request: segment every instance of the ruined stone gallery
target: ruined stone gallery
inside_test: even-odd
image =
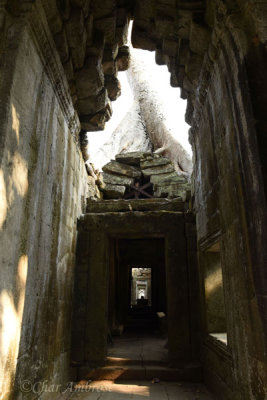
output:
[[[267,219],[266,206],[267,184],[267,0],[0,0],[0,365],[0,400],[125,398],[180,399],[267,400]],[[193,162],[177,138],[172,137],[159,111],[149,80],[145,81],[140,73],[141,58],[135,58],[135,50],[155,52],[155,64],[168,66],[171,87],[179,87],[181,96],[187,103],[185,119],[190,126],[189,136],[193,151]],[[101,151],[106,157],[100,168],[94,164],[87,132],[100,135],[112,119],[112,108],[124,90],[119,80],[121,71],[126,71],[134,98],[133,106]],[[87,392],[79,393],[74,389],[84,384]],[[132,27],[130,43],[128,39],[130,23]],[[92,390],[100,387],[97,397]]]

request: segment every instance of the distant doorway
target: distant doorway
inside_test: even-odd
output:
[[[131,308],[136,309],[144,307],[151,307],[152,303],[151,298],[151,278],[152,270],[151,268],[141,267],[138,268],[134,267],[130,267],[131,289]]]

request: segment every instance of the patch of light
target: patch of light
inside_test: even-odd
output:
[[[119,395],[125,395],[131,398],[137,396],[147,397],[149,398],[151,397],[151,393],[149,385],[143,384],[121,384],[113,382],[114,381],[105,380],[103,381],[95,381],[91,382],[81,381],[75,386],[75,389],[82,392],[82,390],[89,392],[105,393],[106,391],[112,395],[117,395],[117,397],[125,397]]]

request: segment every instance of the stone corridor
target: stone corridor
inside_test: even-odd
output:
[[[212,398],[222,400],[267,400],[267,394],[267,92],[267,0],[0,0],[0,400],[104,399],[205,400]],[[87,139],[88,132],[101,131],[112,117],[112,103],[122,94],[119,73],[129,69],[132,57],[127,35],[132,22],[131,45],[137,50],[154,52],[155,62],[168,68],[171,87],[180,88],[180,97],[186,101],[185,120],[188,124],[193,156],[191,163],[177,139],[171,139],[151,93],[134,67],[130,82],[135,88],[135,112],[146,146],[134,150],[135,132],[125,137],[115,162],[115,153],[108,156],[103,173],[93,166]],[[149,342],[137,336],[134,348],[139,356],[131,361],[118,359],[110,346],[121,341],[119,355],[128,351],[123,335],[132,329],[154,329],[166,343],[167,361],[158,360]],[[91,380],[89,393],[55,393],[32,390],[43,383],[64,387],[69,382],[87,382]],[[108,390],[100,392],[104,380]],[[134,154],[127,154],[127,142]]]

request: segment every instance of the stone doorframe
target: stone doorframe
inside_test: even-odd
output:
[[[110,239],[129,238],[148,238],[159,237],[165,239],[165,260],[168,327],[169,360],[171,365],[180,365],[192,359],[192,353],[190,333],[190,321],[188,273],[187,241],[185,232],[186,218],[184,212],[155,211],[145,212],[123,212],[93,213],[82,215],[78,225],[79,233],[77,249],[77,257],[72,344],[72,361],[94,365],[101,365],[105,361],[107,353],[108,316],[109,261]]]

